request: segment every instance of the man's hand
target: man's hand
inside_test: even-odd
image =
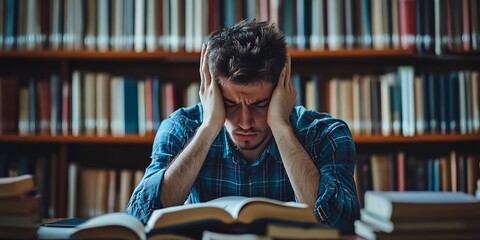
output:
[[[287,51],[287,61],[285,66],[280,75],[278,83],[276,87],[273,92],[268,111],[268,116],[267,121],[270,128],[277,126],[282,126],[289,125],[289,116],[295,104],[296,96],[296,92],[291,81],[290,72],[291,74],[291,62],[289,53]]]
[[[222,94],[218,85],[213,76],[210,72],[208,60],[209,46],[204,44],[202,47],[200,63],[200,73],[201,81],[199,93],[201,102],[203,107],[203,124],[210,129],[212,129],[218,133],[222,127],[225,121],[226,116],[225,111]]]

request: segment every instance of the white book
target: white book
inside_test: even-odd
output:
[[[96,73],[96,77],[95,81],[96,87],[96,119],[96,136],[104,136],[108,135],[109,131],[110,113],[109,115],[110,110],[109,105],[110,107],[110,77],[108,73],[99,72],[101,73]]]
[[[164,51],[170,51],[171,41],[171,27],[170,20],[171,22],[170,13],[171,13],[170,8],[170,1],[172,0],[163,0],[161,4],[163,4],[162,9],[162,24],[163,22],[162,31],[162,36],[160,40],[162,46]]]
[[[51,16],[50,35],[49,39],[50,47],[51,50],[59,50],[61,45],[62,39],[62,33],[61,35],[62,30],[60,26],[60,23],[65,21],[62,17],[63,9],[60,8],[60,0],[51,0]]]
[[[84,6],[82,1],[75,1],[77,0],[73,1],[71,6],[71,10],[73,14],[73,46],[73,50],[74,50],[78,51],[83,49],[83,42],[84,20],[84,13],[85,11]]]
[[[273,23],[277,26],[280,26],[280,21],[279,13],[282,8],[281,5],[282,5],[282,1],[278,0],[269,0],[269,21]]]
[[[81,116],[82,104],[82,91],[81,74],[79,71],[75,71],[72,73],[71,96],[72,105],[71,112],[72,116],[71,117],[72,131],[72,135],[75,136],[79,136],[81,132],[81,125],[82,119],[81,121],[82,114]]]
[[[96,115],[95,117],[96,112],[95,108],[96,102],[96,98],[95,100],[96,94],[95,73],[91,72],[86,72],[84,76],[84,83],[83,100],[84,100],[83,104],[84,114],[85,134],[91,136],[95,134],[96,124]]]
[[[207,0],[195,0],[194,3],[194,33],[193,48],[195,52],[200,52],[201,50],[202,43],[204,42],[204,38],[208,35],[208,8]]]
[[[361,103],[362,99],[361,92],[360,76],[358,74],[354,74],[352,78],[352,95],[353,101],[352,130],[353,135],[357,135],[356,136],[360,135],[362,129],[361,122],[362,105]]]
[[[413,68],[409,66],[400,66],[398,69],[399,73],[401,89],[402,113],[402,134],[405,136],[413,136],[415,133],[415,126],[414,111],[415,107],[413,102],[414,96],[413,90],[414,72]]]
[[[296,18],[297,26],[296,45],[296,46],[298,50],[305,50],[306,46],[306,40],[304,28],[305,24],[304,12],[305,8],[304,0],[298,0],[297,2],[296,0],[297,15],[296,13],[297,19]]]
[[[108,51],[109,47],[109,40],[110,22],[110,18],[111,14],[109,10],[110,9],[110,5],[108,0],[97,0],[97,47],[98,51],[103,52],[104,52]]]
[[[193,18],[195,17],[194,13],[194,0],[185,0],[185,48],[186,52],[193,52],[194,50],[194,21],[199,21],[201,20],[197,18]]]
[[[312,0],[312,10],[311,8],[312,14],[312,21],[311,26],[312,28],[310,40],[310,46],[311,50],[324,50],[325,45],[324,24],[324,1],[322,0]]]
[[[138,95],[137,93],[138,103],[138,134],[141,136],[145,136],[146,132],[146,114],[145,93],[145,81],[143,80],[138,80],[137,83],[137,87]]]
[[[170,26],[171,27],[170,32],[170,50],[173,52],[177,52],[180,50],[181,46],[181,37],[180,28],[183,28],[180,24],[180,15],[179,13],[180,9],[180,5],[179,1],[175,0],[171,0],[170,3],[171,10],[170,19],[171,19]]]
[[[146,0],[146,27],[145,38],[146,48],[147,52],[155,52],[157,49],[157,41],[156,41],[158,33],[157,30],[157,24],[158,24],[157,20],[158,14],[162,14],[158,12],[158,4],[162,4],[155,0]]]
[[[68,218],[72,218],[77,217],[76,209],[77,207],[77,201],[78,180],[77,176],[78,172],[78,167],[77,163],[73,162],[70,162],[68,166],[68,193],[67,201],[68,199],[67,208],[67,216]]]
[[[391,107],[392,103],[391,98],[391,93],[392,87],[395,83],[395,73],[388,73],[380,76],[380,80],[381,108],[381,122],[382,120],[381,131],[383,136],[390,136],[392,133],[392,111]]]
[[[135,0],[135,12],[134,19],[135,23],[134,28],[134,50],[137,52],[141,52],[144,50],[145,46],[145,17],[146,13],[145,4],[145,0]]]
[[[338,50],[343,49],[344,41],[343,37],[344,34],[342,30],[343,22],[342,14],[343,6],[342,2],[337,0],[328,0],[327,5],[327,27],[328,37],[327,35],[328,49],[331,50]]]

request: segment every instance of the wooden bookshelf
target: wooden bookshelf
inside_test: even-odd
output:
[[[174,84],[180,92],[191,83],[199,80],[198,72],[200,55],[198,51],[188,51],[182,46],[176,52],[165,50],[173,47],[172,42],[165,41],[157,44],[154,51],[147,51],[147,40],[141,51],[135,52],[133,44],[126,50],[113,51],[119,44],[108,44],[106,51],[87,51],[86,45],[76,49],[73,42],[56,42],[59,50],[55,50],[48,31],[54,26],[43,27],[50,24],[50,13],[67,26],[74,28],[75,22],[67,12],[84,7],[96,1],[86,1],[82,4],[59,1],[49,1],[50,4],[66,3],[54,13],[53,6],[41,6],[41,14],[33,18],[21,10],[18,3],[14,9],[18,12],[13,15],[8,11],[7,4],[13,4],[17,1],[1,1],[4,11],[2,24],[17,28],[19,15],[28,18],[24,24],[41,23],[41,32],[35,34],[45,34],[46,40],[33,50],[27,51],[27,42],[17,50],[14,43],[7,51],[7,34],[2,34],[4,47],[0,49],[0,77],[13,77],[25,87],[30,79],[34,82],[48,79],[53,74],[58,74],[61,82],[71,82],[73,72],[106,73],[117,76],[158,76]],[[416,76],[429,73],[447,75],[453,72],[466,71],[480,71],[480,50],[471,43],[470,49],[462,50],[462,46],[454,46],[459,43],[441,41],[440,51],[436,52],[433,41],[423,43],[421,50],[413,46],[403,47],[390,42],[379,50],[374,50],[374,32],[383,34],[368,21],[373,21],[371,16],[364,16],[364,13],[356,12],[348,23],[347,19],[337,26],[342,32],[346,26],[360,28],[366,24],[371,24],[370,33],[352,32],[357,38],[354,46],[347,46],[344,41],[339,50],[329,50],[327,39],[325,39],[324,50],[311,50],[307,45],[304,51],[296,44],[290,44],[289,52],[292,59],[292,73],[301,75],[308,78],[313,74],[320,76],[319,85],[314,97],[320,99],[320,111],[327,111],[330,95],[328,85],[332,78],[350,78],[354,75],[378,77],[386,73],[398,74],[398,66],[409,66],[414,69]],[[69,130],[69,135],[65,136],[58,132],[56,136],[44,135],[20,135],[14,132],[0,134],[0,155],[5,152],[15,156],[34,153],[55,154],[58,158],[58,193],[55,217],[67,217],[67,191],[68,168],[70,163],[108,163],[114,169],[125,163],[148,161],[154,139],[154,134],[143,136],[128,134],[122,137],[107,136],[99,137],[81,132],[79,136],[73,136]],[[359,156],[380,153],[394,155],[400,152],[420,154],[430,157],[437,157],[452,153],[480,156],[480,133],[471,133],[461,134],[458,129],[447,134],[425,134],[408,137],[402,136],[380,136],[377,130],[376,135],[353,135]],[[208,32],[224,27],[220,19],[235,18],[221,11],[215,18],[215,23],[206,20],[207,16],[192,18],[193,22],[208,25]],[[298,29],[305,26],[290,26],[286,24],[299,24],[295,17],[304,17],[308,14],[292,14],[292,16],[283,16],[286,9],[276,9],[281,19],[279,27],[283,30],[287,28]],[[123,26],[124,21],[134,22],[134,16],[126,16],[115,20],[108,18],[106,23],[113,38],[113,25]],[[87,35],[86,28],[90,27],[86,9],[83,9],[84,30],[79,33]],[[183,97],[181,93],[173,100],[179,107],[183,106]],[[98,11],[101,16],[110,16],[111,11],[108,7]],[[365,1],[351,1],[351,11],[361,8],[357,5]],[[298,37],[292,32],[285,31],[288,40]],[[312,11],[311,1],[304,1],[309,6],[301,6],[307,11]],[[421,33],[430,35],[430,40],[435,40],[434,31]],[[172,18],[180,15],[173,11],[170,15],[162,18]],[[334,15],[323,11],[323,20]],[[365,37],[370,37],[371,43],[363,43]],[[390,17],[390,13],[382,13],[385,18]],[[144,1],[155,4],[162,1]],[[163,37],[164,33],[157,32],[158,37]],[[447,18],[439,18],[446,24]],[[14,20],[6,22],[7,16]],[[177,30],[186,30],[179,25]],[[310,79],[301,79],[303,84]],[[461,23],[462,19],[457,19],[456,23]],[[56,29],[61,34],[64,29]],[[450,16],[463,16],[459,13]],[[23,7],[33,3],[29,1]],[[371,1],[373,5],[380,1]],[[231,11],[237,14],[243,11]],[[326,38],[327,29],[323,29]],[[333,18],[327,21],[338,21]],[[288,22],[286,17],[292,17]],[[204,32],[204,38],[209,34]],[[441,1],[437,4],[445,4]],[[438,129],[432,132],[438,133]]]

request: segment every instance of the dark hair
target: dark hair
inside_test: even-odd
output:
[[[280,31],[275,24],[267,22],[258,22],[255,19],[251,20],[243,20],[231,27],[212,33],[209,38],[209,54],[208,58],[211,71],[214,73],[214,77],[218,82],[221,77],[235,83],[245,85],[260,82],[268,82],[276,85],[280,74],[286,63],[286,44],[284,35]]]

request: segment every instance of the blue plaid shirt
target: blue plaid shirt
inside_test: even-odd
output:
[[[321,175],[318,193],[318,198],[314,207],[314,211],[319,221],[338,228],[343,232],[353,232],[353,221],[359,218],[359,207],[353,175],[356,157],[355,146],[348,127],[343,121],[333,118],[327,114],[310,111],[303,107],[297,105],[290,115],[290,122],[296,133],[299,140],[313,160]],[[273,138],[259,159],[250,163],[240,157],[237,153],[224,127],[218,135],[211,146],[201,170],[195,181],[187,200],[191,203],[204,202],[223,196],[238,195],[251,197],[260,196],[286,201],[296,201],[296,197],[286,171],[282,162],[278,148]],[[153,210],[162,208],[160,197],[163,176],[168,166],[189,142],[202,122],[202,108],[200,104],[191,107],[179,109],[162,122],[154,141],[151,161],[141,182],[134,191],[128,206],[127,212],[137,217],[143,222],[147,222]]]

